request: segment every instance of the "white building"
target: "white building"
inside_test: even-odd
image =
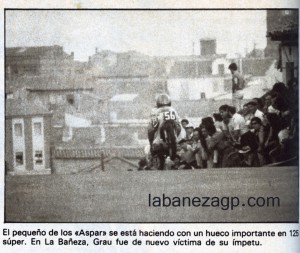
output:
[[[212,57],[203,59],[198,57],[190,60],[178,61],[174,62],[169,75],[167,82],[167,87],[170,95],[173,100],[191,100],[208,99],[216,97],[221,95],[225,93],[225,87],[226,77],[230,77],[230,72],[228,69],[230,62],[223,56],[216,56],[218,55]]]

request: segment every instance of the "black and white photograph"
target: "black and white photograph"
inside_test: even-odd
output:
[[[299,217],[299,101],[299,56],[298,45],[299,9],[118,9],[84,9],[80,10],[30,9],[6,9],[4,14],[5,76],[5,168],[4,223],[299,223]]]

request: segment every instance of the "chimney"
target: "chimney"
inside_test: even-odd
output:
[[[216,54],[216,39],[201,39],[200,42],[200,55],[203,56],[211,56]]]
[[[98,54],[98,47],[95,48],[95,53]]]

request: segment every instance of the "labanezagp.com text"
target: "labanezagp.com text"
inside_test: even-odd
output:
[[[221,197],[215,196],[207,197],[209,196],[180,196],[182,197],[176,196],[167,196],[165,193],[160,196],[153,196],[152,194],[148,194],[148,206],[151,207],[210,207],[219,208],[223,210],[232,210],[235,208],[240,206],[245,207],[280,207],[280,197],[252,197],[254,196],[249,197],[242,201],[239,197],[233,196],[225,196]]]

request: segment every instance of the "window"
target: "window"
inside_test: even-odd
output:
[[[223,76],[225,73],[225,69],[224,64],[219,64],[218,67],[218,74]]]
[[[17,123],[15,124],[14,125],[14,132],[15,136],[20,137],[22,137],[23,136],[22,125],[21,123]]]
[[[16,152],[15,155],[16,166],[22,166],[24,163],[24,158],[23,160],[24,156],[23,158],[23,152]]]
[[[73,105],[75,101],[74,102],[75,98],[74,100],[74,95],[72,94],[68,94],[67,96],[67,100],[70,105]]]
[[[34,125],[34,135],[40,135],[38,136],[42,135],[42,127],[41,122],[35,122]]]
[[[291,10],[283,10],[283,15],[291,15]]]
[[[41,151],[35,151],[35,155],[34,160],[35,160],[35,164],[39,165],[43,164],[43,152]]]
[[[200,95],[200,96],[201,99],[205,99],[206,97],[206,96],[205,92],[201,92]]]

